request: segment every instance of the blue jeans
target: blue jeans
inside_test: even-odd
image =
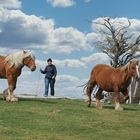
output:
[[[54,89],[55,79],[45,77],[45,95],[48,95],[49,87],[50,84],[51,93],[51,96],[54,96]]]

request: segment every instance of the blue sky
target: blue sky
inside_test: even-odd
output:
[[[139,8],[140,2],[139,0],[114,0],[92,0],[89,2],[84,2],[84,0],[76,0],[75,3],[76,1],[75,5],[66,8],[56,7],[52,7],[48,2],[47,4],[46,0],[36,0],[36,2],[33,0],[22,0],[23,4],[22,5],[22,11],[28,14],[34,14],[38,16],[43,16],[46,18],[51,18],[55,19],[56,23],[56,26],[60,26],[67,27],[71,26],[79,29],[80,30],[87,32],[91,31],[91,27],[87,20],[92,20],[99,17],[108,16],[113,18],[118,17],[138,18],[140,18],[139,12]]]
[[[58,69],[58,73],[56,85],[56,95],[77,98],[83,97],[82,88],[75,88],[79,85],[85,83],[88,79],[92,68],[95,64],[102,63],[108,63],[109,61],[108,57],[102,53],[95,47],[96,41],[100,41],[104,39],[101,36],[97,31],[100,27],[87,21],[101,21],[106,16],[111,17],[113,21],[118,22],[116,21],[123,22],[126,26],[128,18],[132,22],[132,26],[130,30],[137,35],[139,34],[140,30],[140,17],[139,10],[140,0],[71,0],[0,0],[0,48],[1,46],[0,54],[3,55],[23,49],[27,49],[35,51],[37,67],[37,71],[32,74],[28,68],[24,68],[21,76],[18,81],[18,85],[15,94],[43,94],[44,90],[44,75],[39,74],[39,69],[42,68],[43,69],[46,65],[46,61],[50,56],[54,61],[54,63]],[[7,86],[6,81],[1,80],[2,85],[0,88],[1,92]]]

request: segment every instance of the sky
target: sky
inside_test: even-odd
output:
[[[140,18],[139,9],[140,1],[138,0],[77,0],[0,0],[0,55],[6,55],[17,51],[26,49],[34,51],[36,58],[37,69],[35,72],[31,72],[28,68],[24,68],[21,75],[18,80],[17,87],[14,94],[26,94],[39,95],[39,96],[44,94],[44,75],[40,74],[39,69],[44,69],[47,64],[46,60],[51,57],[53,59],[53,63],[56,65],[58,73],[56,80],[55,89],[55,96],[62,96],[72,98],[83,98],[83,88],[77,87],[88,81],[91,71],[94,66],[99,63],[109,63],[109,59],[106,55],[96,48],[96,42],[103,40],[102,35],[98,32],[101,27],[93,22],[102,22],[104,17],[110,17],[116,24],[116,26],[120,26],[116,23],[127,25],[129,19],[132,23],[129,31],[135,35],[133,36],[139,35],[140,31]],[[1,93],[7,86],[7,80],[0,80],[1,84],[0,89]]]

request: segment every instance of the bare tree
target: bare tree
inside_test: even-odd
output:
[[[131,25],[131,21],[130,23],[129,19],[127,25],[121,24],[119,25],[121,26],[115,26],[115,23],[109,18],[105,18],[104,17],[103,22],[94,22],[94,24],[97,24],[102,26],[105,28],[100,28],[99,32],[100,32],[103,37],[104,35],[104,40],[97,42],[97,47],[101,49],[101,51],[105,53],[109,56],[110,60],[110,64],[114,67],[116,67],[116,68],[124,65],[128,63],[131,60],[140,57],[140,51],[139,47],[140,43],[140,35],[135,38],[136,39],[132,38],[132,35],[128,34],[128,30]],[[136,89],[138,84],[139,83],[135,82],[136,84],[135,88],[134,88],[131,87],[130,94],[131,96],[129,97],[134,97],[136,96]],[[132,90],[133,88],[134,93],[134,95],[132,95]],[[132,98],[130,100],[131,102]],[[134,84],[133,85],[134,87]]]
[[[128,25],[124,25],[126,26],[120,24],[120,26],[118,27],[116,27],[114,22],[113,21],[112,23],[110,18],[103,18],[104,22],[102,23],[94,23],[105,27],[106,30],[101,29],[99,32],[106,37],[104,41],[97,42],[97,47],[101,49],[101,51],[107,54],[111,60],[110,63],[113,67],[119,67],[126,64],[127,63],[131,60],[135,58],[136,58],[140,57],[140,51],[139,47],[140,43],[140,35],[134,40],[131,43],[130,41],[132,37],[131,35],[128,35],[128,29],[131,25],[131,23],[128,19]]]

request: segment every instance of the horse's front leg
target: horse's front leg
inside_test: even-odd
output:
[[[119,88],[115,88],[114,93],[115,91],[115,110],[120,111],[124,110],[123,109],[120,105],[120,93],[118,89]]]
[[[8,95],[8,88],[4,90],[3,93],[3,99],[6,100],[6,98]]]
[[[6,98],[7,101],[12,101],[10,102],[18,101],[18,97],[17,99],[13,94],[14,89],[15,91],[16,86],[17,78],[12,75],[8,75],[7,77],[8,81],[8,83],[7,95],[8,95]]]

